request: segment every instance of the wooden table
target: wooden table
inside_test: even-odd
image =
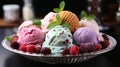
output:
[[[10,22],[6,21],[2,18],[0,18],[0,27],[15,27],[20,25],[23,21],[24,20],[19,20],[15,22]],[[107,21],[102,21],[103,23],[102,22],[103,25],[111,27],[112,26],[116,26],[118,24],[117,21],[118,20],[109,20]]]
[[[0,18],[0,27],[14,27],[19,26],[22,22],[24,20],[19,20],[14,22],[10,22],[6,21],[2,18]]]

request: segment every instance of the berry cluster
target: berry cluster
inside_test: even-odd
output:
[[[79,45],[74,45],[69,48],[68,48],[62,49],[64,50],[60,53],[63,55],[69,55],[67,54],[72,55],[76,55],[80,54],[87,53],[95,51],[98,51],[104,49],[108,47],[110,43],[107,35],[105,34],[102,35],[104,39],[104,41],[101,41],[97,44],[92,44],[90,43],[86,44],[82,44],[78,46]],[[11,42],[10,46],[14,49],[15,49],[25,52],[33,53],[42,54],[46,55],[51,53],[51,49],[47,47],[43,47],[39,45],[29,44],[19,44],[18,41],[18,36],[13,36],[12,42]]]
[[[66,54],[75,55],[91,52],[96,51],[98,51],[102,49],[102,45],[100,44],[93,45],[87,44],[88,45],[82,44],[80,46],[74,45],[69,48],[64,49],[62,53],[62,55],[68,55]]]
[[[97,51],[107,48],[110,44],[108,37],[106,34],[101,35],[103,36],[104,40],[105,41],[101,41],[97,44],[92,44],[90,43],[86,44],[82,44],[78,46],[76,45],[74,45],[69,48],[65,48],[61,54],[64,55],[70,54],[71,55],[76,55],[80,54],[87,53],[95,51]]]
[[[34,53],[38,53],[39,55],[39,53],[44,54],[47,55],[45,54],[50,54],[51,53],[51,49],[46,47],[42,48],[40,45],[28,44],[21,44],[17,42],[18,40],[18,36],[13,36],[12,42],[11,42],[10,46],[14,49],[15,49],[25,52]]]

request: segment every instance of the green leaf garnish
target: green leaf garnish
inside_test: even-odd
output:
[[[8,40],[6,41],[12,42],[13,38],[12,36],[7,36],[4,38]]]
[[[56,26],[61,24],[61,22],[59,14],[57,12],[56,17],[56,21],[49,24],[47,28],[48,29],[54,28]]]
[[[64,0],[63,2],[62,0],[59,5],[59,8],[54,8],[53,11],[57,13],[59,13],[59,12],[64,10],[65,4]]]
[[[56,17],[56,21],[49,24],[47,28],[47,29],[51,29],[58,25],[60,25],[67,28],[70,28],[70,25],[69,24],[65,22],[61,22],[60,16],[57,12]]]
[[[87,19],[88,20],[95,19],[96,16],[93,14],[89,14],[88,16],[87,12],[83,11],[81,11],[81,13],[82,19],[81,17],[82,20]]]
[[[63,10],[65,6],[65,2],[63,1],[61,1],[59,5],[59,7],[63,12]]]
[[[50,23],[47,28],[47,29],[51,29],[60,24],[60,23],[56,21],[51,23]]]
[[[57,13],[61,11],[59,8],[54,8],[53,11]]]
[[[83,20],[88,19],[86,17],[82,17],[84,18],[80,18]]]
[[[64,22],[62,22],[61,26],[68,28],[70,28],[70,25],[68,23]]]
[[[85,11],[81,11],[81,16],[86,17],[87,17],[87,13]]]
[[[32,21],[34,25],[39,26],[41,26],[41,21],[39,20],[34,20]]]
[[[91,14],[89,15],[88,16],[88,20],[93,19],[95,19],[96,16],[92,14]]]
[[[60,23],[61,23],[60,16],[57,12],[56,17],[57,21]]]

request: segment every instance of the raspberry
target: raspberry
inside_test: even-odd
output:
[[[98,42],[102,45],[102,49],[106,48],[106,45],[104,41],[102,41]]]
[[[46,55],[51,53],[51,49],[47,47],[45,47],[41,49],[41,53]]]
[[[95,44],[88,44],[88,52],[92,52],[95,51]]]
[[[103,36],[104,40],[105,41],[101,42],[103,47],[103,49],[108,47],[110,43],[109,40],[108,36],[105,34],[101,35]]]
[[[87,47],[84,45],[80,45],[79,49],[79,53],[87,53],[88,51]]]
[[[13,40],[11,41],[15,42],[13,41],[17,42],[18,40],[18,36],[16,35],[17,36],[13,36]]]
[[[84,43],[82,44],[81,44],[79,48],[80,48],[80,51],[78,52],[83,53],[91,52],[95,51],[95,44],[93,43]]]
[[[105,40],[104,42],[105,42],[107,48],[110,44],[109,40]]]
[[[35,45],[30,44],[30,45],[25,46],[27,47],[27,52],[32,53],[36,52],[35,51]]]
[[[95,51],[98,51],[102,49],[102,45],[100,44],[96,44],[95,47]]]
[[[42,47],[40,45],[36,45],[35,48],[35,52],[37,53],[41,53],[41,51]]]
[[[24,51],[22,52],[26,52],[27,51],[27,47],[26,46],[28,45],[24,44],[21,44],[19,48],[19,50]]]
[[[71,45],[70,51],[69,51],[71,55],[75,55],[79,54],[79,47],[75,45],[73,45],[72,47]]]
[[[107,34],[103,34],[102,36],[104,39],[105,40],[109,40]]]
[[[14,42],[11,42],[10,46],[15,49],[17,49],[21,46],[20,45],[18,42],[12,41]]]
[[[108,40],[103,40],[105,41],[101,41],[100,44],[102,45],[102,49],[104,49],[108,47],[110,43]]]
[[[61,53],[62,55],[66,55],[69,54],[69,48],[65,48]]]

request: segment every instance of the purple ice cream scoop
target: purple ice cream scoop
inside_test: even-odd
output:
[[[92,43],[97,44],[98,42],[98,38],[96,33],[95,32],[95,31],[88,27],[82,27],[78,29],[74,32],[73,37],[73,38],[77,45],[78,44],[79,45],[83,43]]]

